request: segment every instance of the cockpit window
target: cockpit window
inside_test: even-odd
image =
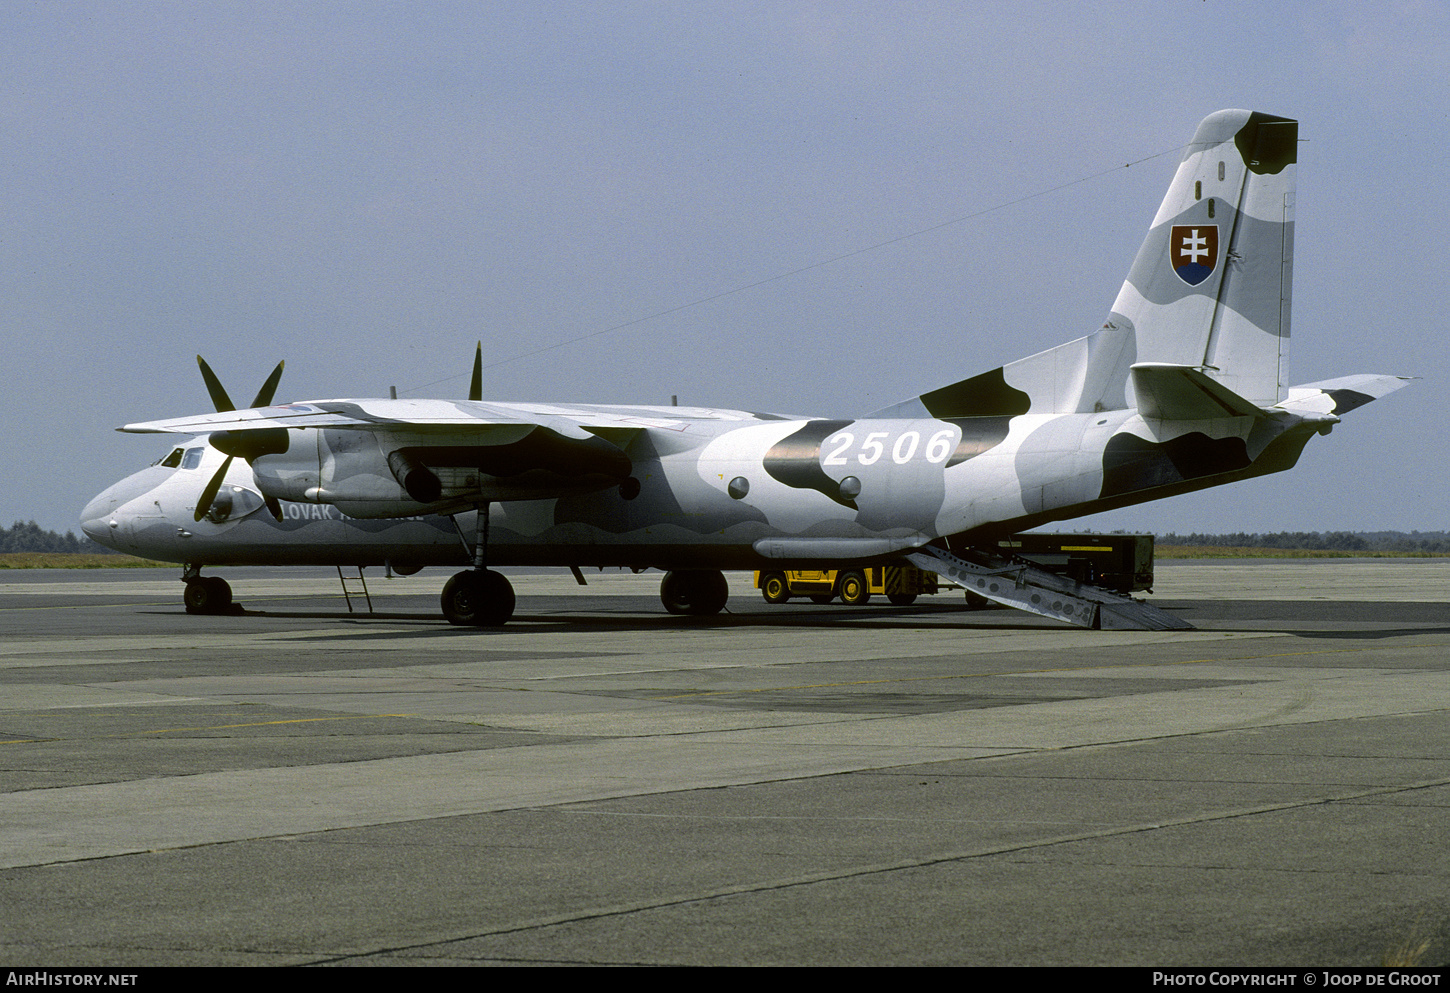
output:
[[[184,453],[182,448],[175,448],[167,456],[152,464],[170,468],[176,468],[181,466]]]
[[[186,469],[194,469],[199,467],[202,459],[204,448],[199,447],[186,450],[182,459],[181,468]]]

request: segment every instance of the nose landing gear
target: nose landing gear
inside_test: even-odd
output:
[[[219,577],[202,577],[199,572],[199,566],[188,565],[183,574],[184,587],[183,600],[187,614],[215,615],[234,612],[235,607],[231,588],[225,580]]]

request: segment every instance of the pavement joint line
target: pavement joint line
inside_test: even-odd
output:
[[[746,689],[701,691],[668,696],[646,697],[653,700],[668,700],[804,689],[833,688],[852,686],[1003,677],[1063,672],[1086,672],[1111,669],[1155,668],[1201,664],[1221,664],[1279,658],[1364,652],[1380,649],[1379,645],[1372,646],[1228,657],[1216,659],[1194,659],[1171,662],[1160,661],[1135,663],[1117,663],[980,673],[968,673],[927,676],[909,676],[878,679]],[[850,660],[814,660],[795,664],[848,664]],[[1428,647],[1445,647],[1444,643],[1431,643]]]
[[[1139,823],[1012,844],[987,846],[969,851],[857,867],[853,869],[813,873],[775,881],[739,884],[674,898],[635,902],[548,916],[433,941],[391,947],[313,960],[315,964],[343,962],[446,946],[474,940],[634,914],[745,895],[775,891],[887,873],[905,871],[1020,852],[1285,811],[1352,801],[1369,797],[1450,785],[1450,777],[1422,782],[1362,790],[1321,797],[1209,813],[1160,821]],[[1302,871],[1280,868],[1280,872]]]

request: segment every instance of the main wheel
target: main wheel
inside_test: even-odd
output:
[[[198,577],[186,581],[183,596],[186,612],[193,614],[218,614],[227,611],[232,603],[232,591],[228,583],[220,577]]]
[[[760,587],[766,603],[779,604],[787,602],[791,597],[789,586],[785,577],[782,573],[774,572],[762,576]]]
[[[894,606],[907,606],[912,604],[917,598],[917,594],[905,593],[890,593],[887,598]]]
[[[851,571],[844,574],[840,579],[838,588],[841,601],[848,605],[863,605],[869,602],[871,595],[869,587],[863,574],[858,571]]]
[[[728,598],[728,585],[722,573],[716,570],[681,570],[667,572],[661,583],[661,599],[667,611],[673,614],[699,616],[706,616],[720,613]]]
[[[447,620],[454,625],[495,627],[504,625],[512,616],[516,600],[511,584],[502,574],[487,570],[472,570],[455,574],[446,583],[441,596],[442,611]]]
[[[808,597],[814,603],[820,605],[826,605],[831,603],[835,598],[835,594],[831,593],[825,594],[813,594]]]

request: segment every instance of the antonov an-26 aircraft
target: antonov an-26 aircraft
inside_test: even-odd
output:
[[[1032,568],[996,552],[996,538],[1036,526],[1288,469],[1313,434],[1327,434],[1343,413],[1405,385],[1400,376],[1364,375],[1287,387],[1297,122],[1260,113],[1226,109],[1201,122],[1103,326],[1087,336],[853,419],[837,420],[701,408],[486,402],[477,360],[469,400],[343,399],[272,404],[281,364],[247,409],[238,410],[204,362],[200,363],[216,412],[123,426],[121,431],[195,435],[160,461],[107,489],[84,508],[82,526],[91,538],[122,551],[184,564],[185,603],[199,614],[230,608],[231,591],[223,579],[200,576],[201,567],[262,564],[382,565],[404,573],[426,565],[470,566],[450,579],[442,595],[443,614],[454,624],[494,626],[507,622],[515,607],[512,587],[492,566],[586,566],[666,569],[661,596],[671,612],[706,615],[722,610],[728,592],[721,570],[850,569],[905,560],[940,573],[989,599],[1088,627],[1183,627],[1164,611]]]

